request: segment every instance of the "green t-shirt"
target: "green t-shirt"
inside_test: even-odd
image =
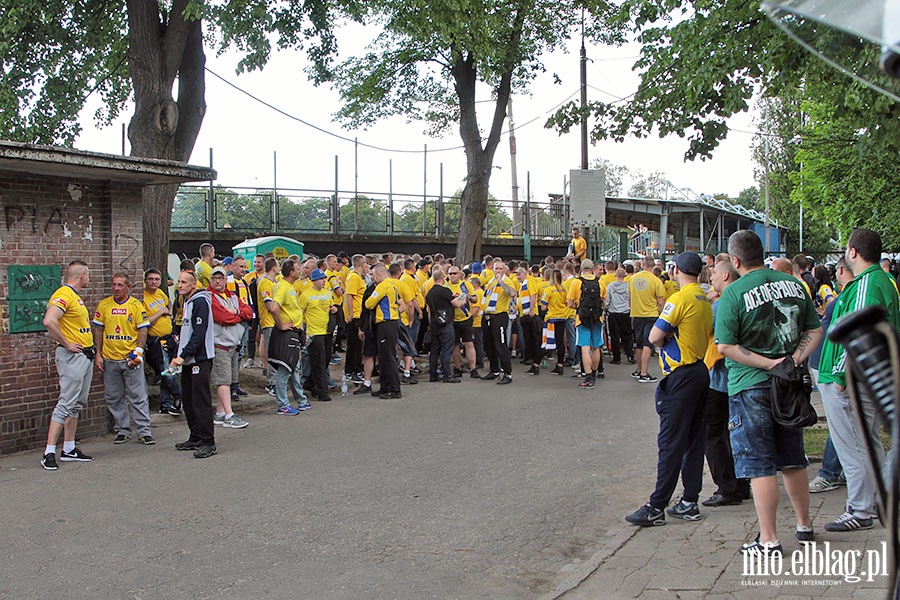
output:
[[[715,343],[740,346],[768,358],[779,358],[793,353],[797,349],[802,332],[818,329],[821,325],[813,303],[800,281],[789,275],[766,268],[751,270],[726,288],[719,302],[715,326]],[[728,394],[733,395],[767,380],[766,370],[746,366],[726,357],[726,365],[728,369]]]
[[[900,330],[900,303],[891,276],[886,273],[877,264],[868,268],[857,276],[845,287],[837,298],[831,322],[836,323],[840,317],[867,306],[882,305],[887,309],[886,322],[896,330]],[[819,365],[819,382],[845,385],[845,348],[826,339],[823,345]]]

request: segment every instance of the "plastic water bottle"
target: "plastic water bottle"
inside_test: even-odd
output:
[[[342,371],[341,386],[341,396],[348,396],[348,380],[346,376],[346,373]]]
[[[161,376],[173,376],[177,374],[180,374],[182,370],[182,366],[174,367],[170,366],[163,371],[162,370]]]
[[[546,358],[543,358],[540,365],[542,367],[540,368],[547,369],[548,367],[548,362]]]

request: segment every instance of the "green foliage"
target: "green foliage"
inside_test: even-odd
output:
[[[345,232],[388,233],[388,209],[387,202],[371,199],[363,195],[359,195],[340,207],[340,231]]]

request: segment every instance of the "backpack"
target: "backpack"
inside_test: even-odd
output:
[[[600,283],[598,278],[588,279],[579,276],[581,283],[581,295],[578,310],[578,317],[582,323],[592,323],[601,321],[603,311],[603,301],[601,296]]]

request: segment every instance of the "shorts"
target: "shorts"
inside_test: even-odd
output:
[[[632,317],[632,323],[635,343],[637,348],[652,347],[652,345],[649,340],[650,333],[657,320],[657,317]]]
[[[585,347],[598,348],[603,346],[603,323],[598,321],[591,324],[582,324],[577,327],[576,345],[580,347]]]
[[[803,429],[785,427],[775,423],[771,408],[771,387],[769,382],[763,382],[729,397],[730,418],[728,426],[735,466],[736,478],[755,478],[775,475],[778,470],[806,468],[809,464],[804,448]]]
[[[453,323],[454,333],[455,339],[463,342],[464,343],[471,343],[475,341],[472,317],[466,320]]]
[[[376,357],[378,353],[377,341],[373,331],[370,329],[365,331],[362,349],[362,355],[366,357]]]
[[[214,386],[230,386],[232,382],[232,355],[240,349],[237,346],[227,351],[216,346],[210,374],[210,383]]]

